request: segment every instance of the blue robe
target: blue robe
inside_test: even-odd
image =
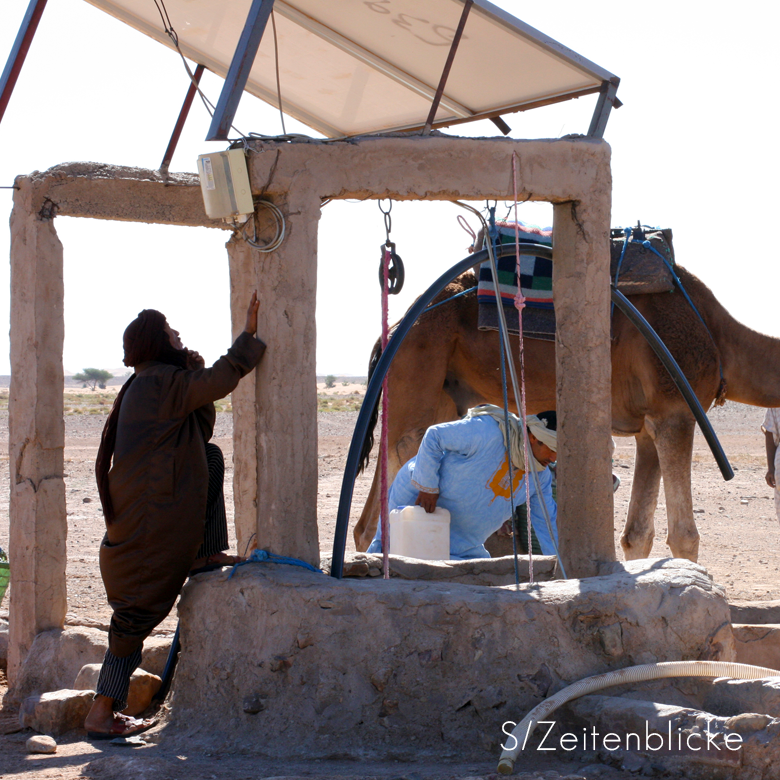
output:
[[[439,493],[437,505],[450,511],[450,558],[455,559],[483,558],[490,557],[483,543],[511,517],[508,466],[503,438],[498,423],[490,416],[478,416],[430,427],[423,438],[417,455],[404,465],[395,478],[388,497],[389,509],[415,504],[419,491]],[[544,555],[554,555],[555,551],[535,487],[535,480],[530,478],[531,521]],[[557,544],[557,506],[552,496],[552,474],[547,468],[538,473],[542,497],[546,504]],[[513,470],[515,507],[526,502],[525,472]],[[367,552],[381,552],[381,524]]]

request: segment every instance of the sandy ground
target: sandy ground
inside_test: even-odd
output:
[[[701,434],[696,434],[693,469],[694,511],[702,538],[699,561],[726,590],[731,600],[780,600],[780,526],[775,516],[772,493],[764,481],[765,459],[761,409],[729,403],[709,416],[737,475],[731,482],[724,482]],[[73,415],[67,416],[65,461],[68,523],[68,623],[107,626],[111,611],[106,603],[96,560],[104,528],[92,470],[104,419],[103,415]],[[110,777],[133,773],[127,759],[108,749],[97,750],[75,736],[66,741],[57,757],[24,757],[24,733],[0,738],[0,778],[24,772],[30,777]],[[322,554],[331,555],[342,472],[357,412],[329,412],[319,414],[319,488],[318,511]],[[621,476],[622,485],[615,496],[616,544],[627,510],[633,476],[634,454],[633,439],[618,439],[613,468]],[[7,410],[0,413],[0,546],[7,549],[9,484]],[[223,449],[227,461],[226,497],[230,522],[232,498],[232,419],[229,413],[219,413],[214,439]],[[227,774],[224,763],[219,771],[208,756],[195,765],[188,762],[187,778],[269,776],[248,771],[256,762],[236,767],[237,774]],[[331,765],[316,771],[313,764],[289,774],[287,769],[267,768],[275,776],[296,776],[313,770],[315,775],[369,776],[357,766],[338,767]],[[656,534],[652,557],[667,556],[665,506],[662,493],[656,516]],[[175,759],[161,754],[159,767],[150,774],[134,772],[137,777],[185,777]],[[493,765],[442,768],[443,775],[424,771],[421,776],[451,777],[495,771]],[[369,491],[371,474],[360,477],[355,487],[352,515],[353,525]],[[417,769],[384,767],[371,770],[371,776],[414,776]],[[343,394],[365,390],[362,385],[337,386],[328,393]],[[12,774],[3,774],[3,753],[14,757]],[[175,626],[175,617],[170,617],[158,630],[171,631]],[[7,617],[8,597],[0,606],[0,617]],[[144,753],[157,747],[142,748]],[[348,549],[353,549],[350,535]]]

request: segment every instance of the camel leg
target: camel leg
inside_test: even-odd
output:
[[[661,471],[656,444],[644,428],[636,437],[636,457],[633,483],[627,519],[620,540],[625,559],[630,560],[647,558],[652,550],[654,531],[654,516],[660,487]]]
[[[693,514],[691,474],[691,467],[695,422],[691,417],[679,415],[666,418],[656,431],[655,442],[662,472],[666,502],[668,527],[667,542],[674,558],[685,558],[696,562],[698,557],[699,537]]]

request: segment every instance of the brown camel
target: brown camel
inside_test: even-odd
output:
[[[637,449],[634,478],[627,520],[620,540],[627,560],[648,557],[653,544],[655,511],[661,480],[663,476],[668,518],[667,542],[674,556],[697,560],[699,539],[693,515],[690,475],[695,419],[665,369],[635,327],[616,308],[613,321],[612,358],[612,399],[613,431],[616,436],[635,436]],[[485,402],[503,405],[497,333],[477,330],[477,295],[469,293],[423,314],[409,333],[391,365],[388,382],[390,479],[416,451],[428,426],[458,418],[471,406]],[[633,295],[630,300],[659,334],[683,370],[704,409],[726,399],[763,407],[780,406],[780,340],[755,332],[736,321],[700,280],[677,265],[679,277],[708,326],[712,338],[678,289],[671,293]],[[553,342],[525,339],[525,370],[528,414],[555,408],[555,348]],[[379,478],[377,472],[366,505],[353,532],[357,549],[364,551],[374,536],[378,515]],[[475,276],[470,271],[453,282],[436,300],[448,298],[461,290],[477,286]],[[509,387],[509,405],[516,411],[513,392]],[[377,345],[372,355],[372,366],[380,353]],[[719,364],[726,384],[721,386]],[[517,342],[514,338],[513,354],[517,355]]]

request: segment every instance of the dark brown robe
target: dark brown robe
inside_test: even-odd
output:
[[[100,568],[110,605],[114,609],[109,636],[109,649],[116,657],[128,657],[169,613],[192,566],[203,538],[208,481],[205,442],[211,437],[216,416],[213,402],[228,395],[243,377],[259,363],[266,344],[243,332],[224,356],[210,368],[187,370],[154,361],[135,366],[136,376],[121,402],[109,487],[115,515],[100,548]]]

